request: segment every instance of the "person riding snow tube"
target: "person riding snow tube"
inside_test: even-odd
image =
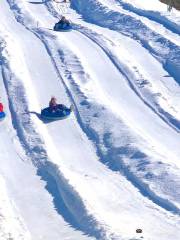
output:
[[[5,117],[4,108],[2,103],[0,101],[0,120],[4,119]]]
[[[49,108],[51,112],[52,112],[57,110],[58,103],[57,105],[57,99],[55,97],[51,97],[51,100],[49,102]]]
[[[54,30],[57,31],[67,31],[71,29],[72,28],[69,20],[67,19],[63,16],[60,21],[56,23],[54,27]]]
[[[69,108],[62,104],[57,104],[57,102],[55,101],[57,101],[55,97],[52,97],[49,103],[49,107],[45,108],[41,110],[41,118],[49,120],[58,120],[66,118],[69,116],[73,109],[72,110],[72,106]]]

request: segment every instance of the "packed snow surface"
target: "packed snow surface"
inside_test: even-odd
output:
[[[0,31],[0,100],[4,105],[6,117],[0,124],[0,240],[141,240],[180,240],[180,13],[174,9],[167,13],[167,6],[156,0],[71,0],[71,3],[51,0],[1,0],[0,7],[1,12]],[[67,119],[56,121],[48,121],[40,117],[41,109],[47,107],[51,96],[56,96],[58,102],[69,106],[73,105],[73,111]],[[63,14],[71,20],[72,31],[53,31],[54,25]]]

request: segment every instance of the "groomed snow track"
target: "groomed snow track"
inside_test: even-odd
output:
[[[144,239],[151,240],[173,240],[180,236],[180,165],[179,161],[180,151],[180,111],[179,64],[180,54],[178,20],[150,10],[144,10],[134,4],[135,0],[120,1],[108,0],[72,0],[70,8],[65,12],[74,23],[72,32],[52,32],[52,27],[62,13],[58,3],[51,1],[2,0],[2,16],[0,26],[0,61],[1,99],[4,103],[7,115],[6,121],[0,123],[1,138],[0,143],[0,189],[2,196],[0,203],[0,239],[29,240],[71,239],[126,240]],[[62,121],[46,122],[40,118],[40,110],[48,104],[49,99],[54,94],[59,101],[69,106],[72,102],[75,110],[68,119]],[[136,233],[138,228],[142,229],[142,233]],[[144,58],[149,63],[144,65]]]

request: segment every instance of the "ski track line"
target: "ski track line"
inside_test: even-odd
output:
[[[139,183],[138,185],[140,185]],[[50,48],[49,47],[49,49],[50,49]],[[50,55],[51,55],[51,54],[50,53]],[[67,89],[67,91],[68,91],[68,90]],[[75,104],[75,103],[74,102],[74,104]],[[152,195],[152,194],[151,193],[151,195]],[[177,209],[176,208],[176,210],[177,210]]]
[[[128,36],[135,40],[140,42],[142,46],[148,50],[157,60],[161,62],[165,70],[176,80],[179,85],[180,83],[179,77],[180,69],[179,65],[180,51],[180,47],[178,47],[170,41],[165,38],[159,34],[158,34],[151,30],[144,24],[140,20],[136,20],[131,16],[124,13],[117,12],[110,9],[98,1],[87,0],[86,5],[81,5],[80,0],[72,0],[72,6],[77,12],[81,14],[84,19],[88,22],[93,23],[106,28],[120,32],[126,36]],[[98,18],[95,17],[98,16]]]

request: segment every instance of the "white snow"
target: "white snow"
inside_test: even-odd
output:
[[[5,105],[6,118],[0,124],[0,240],[20,239],[35,240],[69,239],[130,240],[136,239],[157,240],[176,240],[180,234],[180,90],[180,64],[179,12],[175,10],[171,13],[166,13],[166,6],[156,0],[146,2],[135,0],[72,0],[71,4],[63,5],[53,1],[1,0],[0,40],[0,99]],[[51,96],[56,96],[59,102],[69,106],[73,104],[75,109],[67,119],[45,123],[40,117],[41,109],[47,106]],[[64,13],[74,24],[71,32],[52,32],[53,25]],[[142,233],[135,232],[140,228]]]

